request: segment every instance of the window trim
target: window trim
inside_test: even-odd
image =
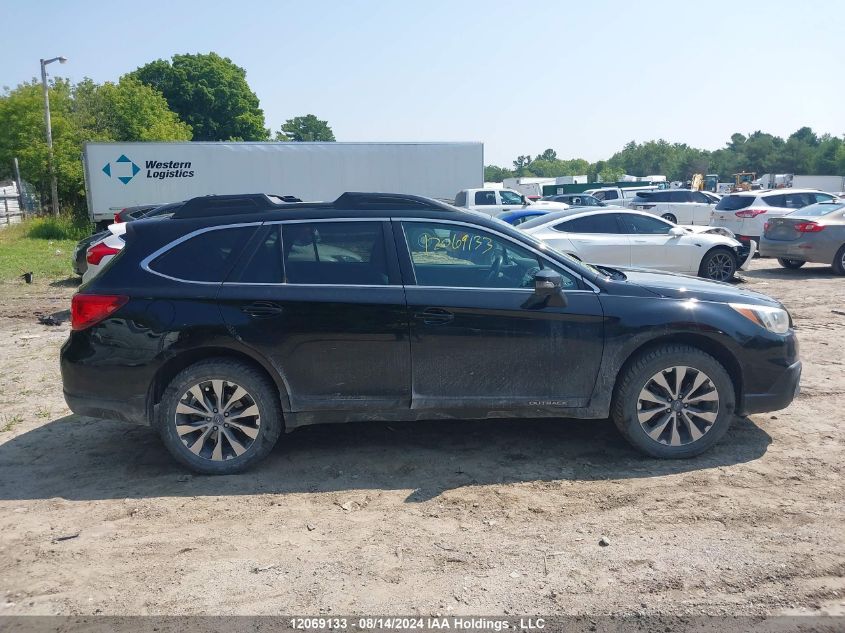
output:
[[[588,289],[565,290],[565,292],[588,292],[597,295],[601,290],[582,275],[572,270],[564,264],[553,259],[530,245],[489,227],[455,220],[449,220],[437,218],[420,218],[398,217],[393,219],[398,225],[402,235],[405,254],[410,262],[410,273],[413,278],[413,286],[417,288],[434,289],[454,289],[495,291],[510,290],[534,293],[534,288],[486,288],[455,286],[428,286],[418,284],[413,266],[413,261],[410,255],[411,250],[407,240],[407,236],[401,226],[401,222],[436,223],[441,223],[468,227],[477,230],[486,231],[511,242],[533,253],[544,260],[555,266],[562,268],[576,279],[581,281]]]
[[[599,287],[579,273],[535,248],[531,245],[487,226],[460,221],[437,218],[398,217],[376,217],[293,219],[236,223],[200,228],[181,236],[156,250],[141,261],[140,266],[144,271],[173,281],[203,285],[252,286],[284,286],[326,288],[375,288],[379,289],[404,288],[407,284],[366,285],[354,284],[301,284],[281,282],[198,281],[174,277],[151,269],[149,265],[154,259],[185,241],[201,234],[211,231],[242,227],[323,222],[335,223],[342,222],[369,222],[388,223],[392,226],[398,225],[402,222],[433,222],[463,226],[492,233],[532,252],[549,263],[562,268],[585,285],[587,289],[564,290],[568,292],[587,292],[598,295],[601,291]],[[401,226],[397,226],[403,235],[404,253],[393,250],[400,272],[402,268],[400,259],[404,256],[410,258],[410,249]],[[411,273],[414,287],[436,289],[442,287],[418,285],[412,264]],[[502,291],[501,288],[458,288],[473,290]],[[532,288],[503,290],[516,290],[524,292],[534,292]],[[395,238],[395,231],[390,231],[383,237],[388,242],[391,232]],[[391,249],[386,242],[385,247],[389,260]],[[444,287],[452,289],[456,287]]]

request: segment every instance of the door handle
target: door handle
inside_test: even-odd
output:
[[[281,315],[284,311],[283,307],[273,302],[267,301],[256,301],[242,308],[242,312],[255,318],[270,318]]]
[[[415,313],[414,318],[418,320],[422,320],[425,325],[441,325],[451,322],[454,318],[454,314],[441,308],[428,308],[420,312]]]

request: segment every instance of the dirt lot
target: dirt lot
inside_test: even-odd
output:
[[[770,260],[756,260],[746,284],[781,299],[794,313],[805,365],[802,395],[785,411],[739,419],[725,440],[709,454],[686,462],[663,462],[642,458],[629,449],[609,422],[527,421],[355,425],[307,428],[284,438],[269,459],[249,474],[224,478],[192,477],[174,464],[151,429],[71,416],[62,399],[56,354],[70,327],[38,325],[35,314],[66,310],[73,286],[0,284],[0,614],[223,614],[330,613],[507,614],[696,613],[719,614],[845,613],[845,314],[845,280],[821,265],[785,272]]]

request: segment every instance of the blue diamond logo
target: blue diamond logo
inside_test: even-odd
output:
[[[140,171],[140,167],[136,164],[123,153],[117,160],[108,163],[101,169],[107,176],[116,178],[124,184],[128,184]]]

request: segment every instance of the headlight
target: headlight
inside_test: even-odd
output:
[[[774,333],[780,334],[784,334],[789,330],[790,320],[788,312],[781,308],[766,306],[748,304],[730,303],[730,307],[746,318],[752,321],[758,325]]]

